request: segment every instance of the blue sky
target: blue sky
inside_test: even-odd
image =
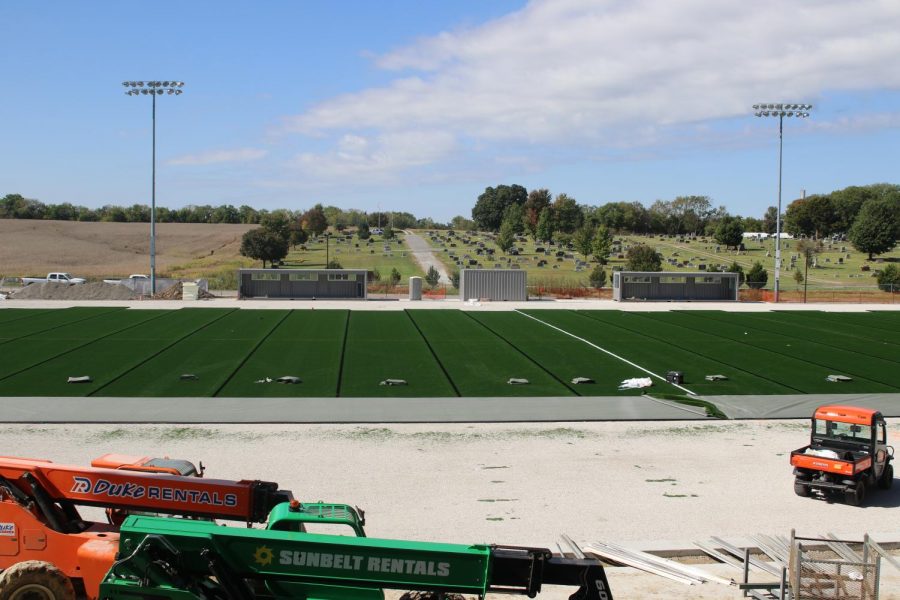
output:
[[[900,183],[900,3],[895,0],[759,0],[656,0],[418,1],[118,2],[0,2],[5,51],[0,56],[4,87],[0,100],[0,195],[17,193],[49,203],[70,202],[87,205],[150,203],[151,99],[123,95],[122,80],[183,79],[185,94],[157,100],[157,203],[171,208],[192,204],[247,204],[260,208],[304,209],[317,202],[367,210],[404,210],[441,220],[469,212],[483,188],[503,183],[567,193],[585,204],[707,195],[736,214],[759,216],[777,200],[778,120],[753,118],[751,104],[762,101],[812,102],[812,118],[785,120],[784,199],[877,182]]]

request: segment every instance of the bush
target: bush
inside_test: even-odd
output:
[[[761,263],[758,261],[753,264],[751,268],[747,273],[746,278],[747,278],[746,283],[752,289],[762,289],[767,284],[768,278],[768,273]]]
[[[451,283],[454,289],[458,289],[460,281],[460,274],[459,270],[454,270],[450,275]]]
[[[877,275],[878,287],[883,291],[889,291],[896,292],[900,291],[900,267],[894,264],[890,264]]]
[[[343,268],[341,264],[337,260],[333,259],[327,263],[326,268],[329,269],[341,269]]]
[[[662,270],[662,260],[661,255],[648,245],[641,244],[630,247],[626,254],[626,266],[628,271],[649,272],[656,272]]]
[[[392,270],[389,277],[391,286],[396,286],[401,279],[401,274],[396,268],[392,268]]]
[[[607,276],[606,272],[601,265],[597,265],[590,274],[589,279],[591,287],[598,289],[602,289],[607,284]]]
[[[426,275],[425,280],[429,285],[432,288],[436,287],[440,279],[440,274],[436,268],[432,265],[430,266]]]
[[[738,287],[740,287],[744,284],[746,278],[743,269],[743,267],[736,262],[733,262],[726,272],[737,273],[739,274],[738,282],[739,280]]]

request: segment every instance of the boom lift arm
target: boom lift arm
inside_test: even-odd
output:
[[[483,595],[493,592],[522,594],[533,598],[545,584],[578,586],[571,600],[612,600],[605,572],[598,560],[557,557],[544,548],[431,543],[316,534],[272,529],[264,530],[221,527],[205,522],[138,516],[129,517],[121,527],[120,556],[100,585],[101,600],[124,600],[161,598],[185,600],[239,600],[305,598],[328,600],[372,600],[383,597],[383,588]]]

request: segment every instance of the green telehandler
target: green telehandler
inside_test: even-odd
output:
[[[598,560],[569,558],[552,554],[548,549],[491,545],[467,545],[368,538],[364,530],[364,515],[349,505],[320,503],[304,504],[295,501],[274,506],[264,529],[225,527],[210,521],[131,515],[121,525],[118,558],[100,584],[100,600],[242,600],[267,599],[344,600],[384,600],[383,589],[412,590],[407,598],[443,597],[455,594],[515,593],[534,597],[544,584],[578,587],[570,600],[612,600],[603,565]],[[311,532],[312,523],[348,528],[352,535]]]

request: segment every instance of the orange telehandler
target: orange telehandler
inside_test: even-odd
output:
[[[119,548],[119,525],[130,514],[157,514],[209,520],[213,519],[264,523],[273,506],[294,500],[291,491],[279,490],[276,483],[253,480],[230,481],[203,478],[202,462],[199,470],[190,461],[108,454],[93,461],[90,467],[57,464],[47,460],[9,457],[0,457],[0,570],[7,571],[25,563],[59,571],[74,583],[80,595],[96,599],[100,582],[114,561]],[[77,506],[106,508],[107,522],[85,521],[78,512]]]

